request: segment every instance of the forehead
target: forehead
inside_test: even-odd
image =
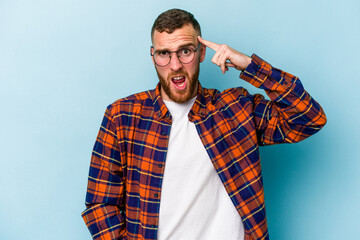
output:
[[[193,44],[195,46],[197,42],[197,37],[198,35],[192,25],[188,24],[187,24],[171,33],[170,34],[165,31],[161,32],[155,31],[153,37],[153,45],[155,49],[177,50],[177,48],[183,45]]]

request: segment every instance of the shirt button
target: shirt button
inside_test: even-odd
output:
[[[163,164],[158,164],[158,167],[161,168],[163,167]]]
[[[151,225],[152,228],[155,228],[157,226],[155,225]]]
[[[283,82],[286,84],[288,84],[288,82],[286,81]]]
[[[153,196],[157,198],[158,196],[158,194],[153,194],[155,195]]]
[[[161,134],[164,135],[166,135],[167,132],[165,130],[161,130]]]

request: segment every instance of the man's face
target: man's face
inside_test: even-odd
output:
[[[171,53],[171,59],[169,64],[163,67],[156,65],[153,58],[152,59],[160,81],[160,89],[161,95],[164,100],[172,101],[180,103],[186,102],[196,96],[198,87],[199,63],[203,61],[205,57],[205,48],[202,44],[199,49],[195,54],[195,56],[192,62],[185,64],[179,61],[175,53]],[[170,34],[165,31],[161,33],[157,31],[154,32],[153,39],[153,43],[154,49],[151,50],[152,54],[156,51],[176,51],[186,46],[195,49],[199,46],[199,42],[197,39],[198,35],[191,24],[187,24]]]

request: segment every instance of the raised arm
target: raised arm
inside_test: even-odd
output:
[[[258,139],[260,145],[266,145],[280,143],[291,143],[298,142],[314,134],[324,126],[327,120],[324,112],[320,105],[306,92],[299,78],[281,70],[273,67],[254,54],[251,58],[226,45],[220,45],[203,39],[199,36],[199,41],[206,46],[212,48],[216,52],[211,61],[219,66],[224,74],[231,66],[236,69],[242,71],[240,77],[254,86],[265,90],[271,101],[265,99],[262,95],[258,94],[251,96],[253,103],[253,111],[254,121],[256,126]]]

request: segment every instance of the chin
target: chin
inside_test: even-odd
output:
[[[195,82],[191,82],[189,86],[187,86],[185,90],[180,91],[176,89],[172,89],[167,85],[165,86],[164,87],[162,83],[161,86],[163,89],[168,98],[172,101],[178,103],[183,103],[187,102],[196,96],[197,91],[198,87],[198,81],[196,80]]]

